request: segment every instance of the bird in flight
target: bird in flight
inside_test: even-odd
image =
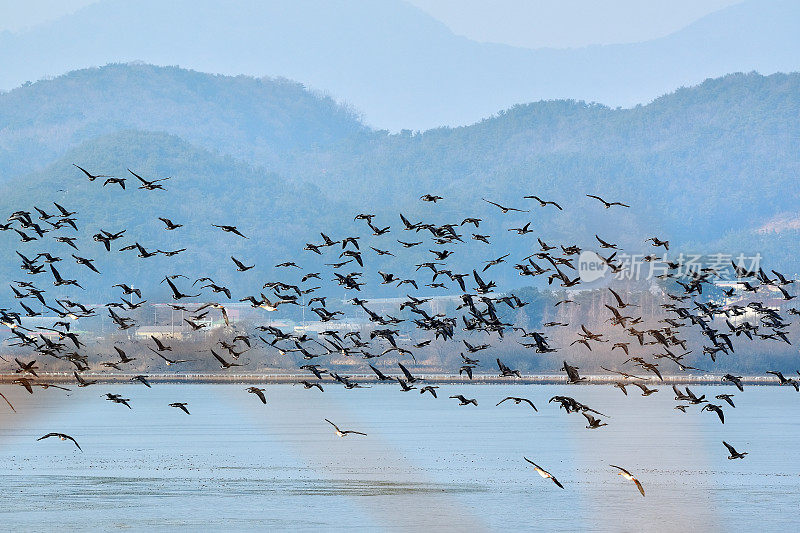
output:
[[[634,375],[621,371],[612,370],[607,368],[603,366],[601,366],[602,369],[622,376],[628,379],[632,379],[647,380],[647,378]]]
[[[523,402],[529,404],[534,410],[538,412],[538,410],[535,406],[532,401],[526,398],[514,397],[507,397],[502,400],[495,405],[498,406],[504,402],[509,400],[513,401],[517,405]]]
[[[231,256],[232,261],[234,262],[237,267],[237,271],[242,272],[244,272],[251,269],[255,267],[255,265],[250,266],[246,266],[246,265],[237,259],[235,257]]]
[[[138,381],[143,384],[148,388],[151,388],[151,386],[144,375],[138,375],[131,378],[131,381]]]
[[[78,383],[78,387],[86,387],[97,383],[97,380],[86,380],[79,374],[75,371],[74,370],[73,374],[76,379]]]
[[[504,214],[508,213],[509,211],[524,212],[529,212],[529,210],[524,210],[516,208],[510,207],[506,207],[499,204],[482,198],[483,200],[484,201],[499,208],[502,212]]]
[[[579,376],[578,367],[573,366],[564,361],[562,369],[567,373],[568,379],[567,383],[573,384],[578,383],[586,379]]]
[[[467,405],[472,404],[476,406],[478,405],[477,399],[468,399],[462,395],[452,395],[454,396],[450,396],[450,398],[459,400],[459,405],[463,406]]]
[[[350,430],[341,430],[338,426],[328,419],[323,419],[327,422],[332,425],[335,431],[336,435],[340,437],[344,437],[350,434],[360,435],[364,436],[368,435],[366,433]]]
[[[639,382],[635,382],[632,384],[638,387],[642,390],[642,396],[648,396],[654,393],[658,392],[658,389],[650,389],[643,383]]]
[[[166,357],[159,352],[153,349],[148,346],[150,350],[164,360],[167,366],[175,365],[182,363],[190,362],[193,360],[171,359]]]
[[[191,295],[180,292],[174,283],[167,277],[163,280],[166,281],[172,291],[174,300],[179,300],[183,298],[193,298],[199,296],[199,294]]]
[[[169,406],[172,407],[180,409],[186,413],[188,416],[190,413],[187,408],[188,403],[182,402],[173,402],[175,403],[170,403]]]
[[[564,489],[563,485],[551,474],[547,471],[542,468],[532,461],[525,457],[523,457],[525,461],[533,465],[535,470],[541,477],[546,479],[550,479],[560,488]]]
[[[174,230],[178,228],[183,227],[183,225],[172,222],[173,221],[167,218],[159,217],[158,218],[159,220],[163,222],[166,226],[167,231],[168,230]]]
[[[72,441],[79,450],[82,451],[80,446],[74,438],[66,434],[60,433],[51,432],[37,439],[39,441],[52,437],[56,437],[63,441],[68,441],[66,440]]]
[[[778,379],[781,385],[790,385],[794,387],[796,391],[800,390],[799,386],[797,381],[791,378],[787,378],[779,371],[767,371],[766,373],[775,375]]]
[[[630,206],[620,202],[608,202],[601,198],[601,197],[594,195],[590,195],[588,194],[585,196],[596,199],[603,203],[606,209],[607,209],[615,205],[628,208]]]
[[[639,480],[634,477],[629,471],[619,466],[609,465],[612,467],[621,470],[617,474],[622,476],[626,479],[633,482],[641,493],[644,498],[645,492]]]
[[[721,406],[714,404],[706,403],[700,411],[704,411],[715,412],[718,416],[722,424],[724,424],[724,414]]]
[[[320,383],[316,382],[310,382],[306,380],[303,380],[298,383],[303,385],[304,389],[308,389],[316,387],[317,388],[322,392],[324,392],[324,390]]]
[[[218,354],[212,349],[210,349],[211,353],[216,360],[220,363],[222,369],[228,369],[235,366],[241,366],[243,365],[238,363],[232,362],[227,362]]]
[[[737,452],[734,447],[727,443],[728,442],[723,441],[724,446],[727,448],[730,453],[728,457],[729,460],[740,459],[745,458],[743,457],[749,453],[747,452]]]
[[[437,398],[436,388],[437,390],[438,386],[434,386],[428,385],[429,386],[422,387],[420,390],[420,394],[425,394],[423,393],[428,392],[435,398]]]
[[[157,190],[155,189],[165,190],[159,182],[165,181],[171,178],[163,178],[150,181],[146,180],[140,176],[129,169],[127,169],[130,173],[138,179],[142,184],[138,189],[151,190]]]
[[[733,375],[728,373],[722,377],[722,381],[728,381],[734,384],[739,390],[739,391],[743,391],[743,386],[741,381],[742,377]]]
[[[3,399],[9,406],[12,410],[12,411],[16,412],[16,410],[14,407],[4,394],[0,392],[0,397],[4,398]]]
[[[535,200],[540,203],[541,207],[545,207],[548,205],[552,205],[559,209],[559,210],[563,210],[561,206],[557,203],[553,201],[547,201],[543,200],[537,196],[533,195],[529,196],[524,196],[525,199],[531,199]]]
[[[111,176],[105,175],[94,175],[89,172],[83,168],[73,163],[73,165],[85,174],[89,180],[89,181],[93,181],[97,179],[98,178],[108,178]]]
[[[436,203],[438,200],[442,200],[444,198],[436,195],[426,194],[422,196],[421,195],[420,200],[428,202]]]
[[[109,177],[104,181],[103,185],[104,187],[109,184],[118,184],[123,190],[125,189],[125,185],[126,179],[124,178]]]
[[[246,388],[246,392],[254,394],[260,399],[263,404],[266,404],[266,399],[264,393],[265,389],[260,388],[253,386]]]
[[[119,395],[111,393],[106,393],[106,399],[114,403],[122,404],[131,409],[132,408],[129,403],[130,399],[123,398]]]
[[[238,229],[236,226],[226,225],[220,225],[212,224],[212,226],[221,229],[222,231],[235,234],[241,237],[246,239],[247,237],[242,234]]]
[[[719,394],[721,395],[716,395],[715,398],[718,399],[722,400],[729,404],[730,406],[735,408],[735,405],[732,398],[733,398],[733,394]]]
[[[582,414],[587,420],[588,425],[584,427],[588,429],[597,429],[604,426],[607,426],[608,424],[601,421],[601,420],[597,419],[587,412],[583,411]]]

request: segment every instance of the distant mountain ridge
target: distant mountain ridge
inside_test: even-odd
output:
[[[778,266],[792,263],[800,248],[799,231],[788,228],[779,234],[760,234],[756,231],[778,215],[800,211],[798,203],[800,74],[734,74],[663,96],[646,106],[620,110],[576,101],[546,101],[517,106],[471,126],[392,135],[365,127],[347,108],[291,82],[204,74],[170,67],[113,65],[75,72],[0,95],[0,213],[38,202],[66,184],[85,213],[115,196],[112,188],[84,181],[72,162],[99,172],[126,173],[127,166],[153,176],[173,175],[170,195],[188,217],[208,212],[254,224],[260,254],[281,255],[317,238],[322,229],[338,234],[352,232],[352,216],[360,209],[374,211],[383,225],[398,225],[397,212],[421,221],[432,214],[418,196],[433,192],[446,198],[436,206],[436,217],[445,222],[461,222],[465,211],[485,219],[480,230],[497,235],[498,246],[511,245],[508,228],[531,223],[545,240],[572,242],[579,235],[590,239],[575,243],[591,249],[593,234],[614,233],[616,227],[646,228],[679,249],[713,252],[763,251]],[[616,211],[610,217],[584,196],[591,193],[624,201],[636,209]],[[532,211],[504,217],[479,198],[484,197]],[[536,194],[564,205],[564,212],[540,208],[522,195]],[[141,224],[126,202],[114,220],[124,226]],[[618,243],[629,250],[643,250],[643,237],[632,231]],[[163,238],[157,223],[148,225],[141,237]],[[196,231],[186,244],[196,244],[207,236]],[[180,200],[183,187],[193,191],[187,204]],[[10,234],[3,243],[14,246]]]
[[[141,64],[117,65],[95,69],[84,69],[17,89],[0,95],[0,181],[9,174],[21,174],[42,167],[70,147],[98,136],[129,129],[169,132],[208,149],[232,155],[244,160],[255,160],[266,163],[282,158],[287,151],[305,150],[340,142],[343,138],[368,131],[351,111],[337,104],[331,99],[309,91],[298,83],[280,79],[256,79],[245,76],[231,77],[205,74],[172,67],[157,67]]]
[[[601,102],[610,106],[628,106],[649,101],[680,86],[737,71],[784,72],[800,70],[800,3],[789,0],[750,0],[709,15],[670,36],[642,43],[591,47],[571,50],[534,50],[479,43],[452,34],[446,26],[403,1],[341,0],[335,2],[242,0],[224,3],[207,0],[140,1],[104,0],[51,23],[18,34],[0,33],[0,88],[6,89],[78,68],[135,60],[233,75],[284,76],[324,91],[364,112],[367,123],[380,128],[421,130],[442,125],[466,125],[513,105],[542,99],[567,98]]]

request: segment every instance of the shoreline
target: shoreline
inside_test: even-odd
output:
[[[87,372],[80,376],[88,381],[95,380],[99,383],[121,383],[130,382],[135,375],[145,375],[150,382],[157,383],[188,384],[297,384],[300,380],[319,381],[323,384],[336,384],[336,381],[326,375],[322,380],[312,379],[307,373],[263,374],[238,374],[198,373],[166,374],[160,373],[122,373],[112,374]],[[510,378],[489,374],[482,375],[474,374],[472,380],[456,374],[439,374],[421,375],[420,381],[433,384],[521,385],[567,385],[566,376],[557,374],[524,375],[520,378]],[[702,374],[704,375],[665,375],[661,381],[655,376],[647,376],[647,380],[629,379],[614,375],[585,375],[585,381],[575,385],[587,384],[602,385],[618,381],[629,383],[640,381],[661,385],[701,385],[706,384],[733,385],[722,381],[722,375]],[[71,372],[40,373],[38,378],[29,375],[24,376],[32,382],[75,383],[75,379]],[[749,385],[780,386],[775,376],[742,376],[741,383]],[[397,381],[381,382],[372,374],[354,374],[347,377],[358,383],[395,385]],[[0,374],[0,384],[11,384],[13,380],[21,378],[22,374]]]

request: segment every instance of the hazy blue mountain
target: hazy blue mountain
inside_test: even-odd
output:
[[[778,213],[799,210],[795,193],[799,164],[796,146],[800,135],[800,126],[796,119],[800,110],[800,74],[764,76],[736,74],[717,79],[661,97],[649,105],[626,110],[569,101],[540,102],[519,106],[469,127],[436,129],[416,135],[388,135],[382,143],[366,145],[355,155],[336,158],[324,153],[316,164],[312,154],[303,160],[305,177],[324,180],[348,189],[361,188],[363,196],[376,202],[388,193],[409,200],[429,190],[456,197],[484,194],[510,202],[518,201],[520,190],[566,203],[585,192],[621,197],[646,208],[639,215],[652,218],[648,227],[669,229],[680,241],[706,242],[732,229],[759,227]]]
[[[673,250],[734,253],[763,251],[773,267],[790,264],[798,252],[797,195],[800,74],[734,74],[669,94],[646,106],[620,110],[572,101],[551,101],[521,105],[469,127],[435,129],[421,134],[375,132],[363,126],[343,109],[294,85],[195,73],[173,68],[122,65],[73,73],[0,96],[4,152],[0,213],[41,206],[62,198],[90,219],[82,221],[91,229],[131,228],[130,236],[148,246],[211,250],[208,256],[179,255],[176,264],[189,270],[199,266],[227,276],[227,256],[236,252],[269,269],[282,258],[295,258],[306,242],[319,242],[319,230],[334,236],[363,234],[362,246],[397,249],[396,239],[422,236],[401,231],[398,211],[414,222],[459,223],[466,215],[483,218],[480,233],[496,235],[492,249],[470,240],[471,226],[462,228],[468,243],[450,262],[458,269],[492,259],[489,254],[519,245],[519,239],[507,229],[531,222],[536,234],[547,241],[595,248],[594,233],[613,237],[628,251],[651,251],[644,239],[654,235],[672,240]],[[126,167],[153,177],[172,175],[167,192],[118,191],[116,186],[87,181],[71,164],[76,162],[94,172],[127,175]],[[407,265],[423,261],[426,249],[396,258],[385,257],[372,264],[400,274],[414,275]],[[208,231],[211,221],[248,226],[253,241],[217,240],[220,235]],[[361,210],[376,213],[376,225],[393,227],[389,238],[370,239],[366,225],[352,219]],[[188,223],[179,241],[160,241],[175,235],[163,231],[156,214]],[[632,209],[605,211],[587,192],[632,204]],[[503,216],[480,197],[532,211]],[[564,212],[520,198],[528,193],[561,203]],[[438,193],[446,198],[435,207],[418,200],[423,193]],[[8,231],[1,236],[3,247],[16,248],[17,235]],[[512,272],[499,282],[516,285],[528,282]],[[125,255],[108,265],[121,273]],[[34,172],[12,175],[19,162]],[[630,228],[619,236],[618,227]]]
[[[25,82],[83,67],[138,60],[161,65],[176,65],[208,72],[289,77],[325,91],[364,112],[367,123],[396,130],[471,123],[514,104],[542,99],[567,98],[601,102],[612,107],[640,104],[676,88],[735,71],[784,72],[800,69],[800,4],[792,0],[751,0],[712,14],[667,37],[643,43],[560,50],[532,50],[471,41],[453,34],[442,24],[417,9],[398,0],[341,0],[336,2],[243,0],[222,3],[210,0],[140,1],[104,0],[56,21],[18,34],[0,34],[0,87],[8,89]]]
[[[70,148],[90,139],[124,129],[163,131],[178,135],[190,142],[243,159],[270,162],[284,161],[287,152],[323,147],[367,130],[352,113],[328,98],[308,91],[301,84],[279,79],[256,79],[244,76],[228,77],[203,74],[185,70],[144,65],[109,65],[99,69],[85,69],[23,87],[0,95],[0,179],[43,167]]]

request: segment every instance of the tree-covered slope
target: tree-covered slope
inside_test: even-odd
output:
[[[182,209],[191,204],[192,214],[221,212],[221,206],[252,224],[288,223],[286,231],[271,230],[269,246],[285,251],[296,250],[323,228],[335,233],[352,232],[352,215],[361,210],[376,213],[383,225],[398,225],[397,210],[413,220],[428,216],[417,197],[432,192],[445,196],[436,213],[440,223],[461,221],[465,212],[483,218],[486,232],[496,234],[499,247],[512,242],[507,228],[530,223],[543,239],[592,246],[594,233],[604,234],[624,225],[632,230],[621,236],[621,245],[633,251],[646,249],[642,240],[652,233],[671,239],[675,249],[705,252],[770,252],[776,267],[789,266],[798,251],[797,241],[782,232],[757,233],[757,229],[776,217],[799,213],[797,176],[800,170],[799,75],[735,74],[671,93],[644,107],[617,109],[571,101],[545,101],[515,107],[471,126],[392,135],[367,129],[346,110],[293,84],[208,75],[179,69],[136,65],[116,65],[69,74],[0,96],[5,183],[14,193],[4,197],[0,206],[5,212],[40,201],[29,183],[72,183],[80,176],[70,164],[79,163],[96,172],[125,174],[125,167],[136,167],[152,175],[175,174],[172,198]],[[600,194],[635,206],[608,218],[586,194]],[[65,187],[85,202],[101,201],[108,189],[79,181],[79,188]],[[481,197],[532,210],[502,219]],[[565,211],[538,208],[525,194],[534,194],[561,203]],[[40,169],[31,176],[8,171],[16,165]],[[298,207],[310,205],[313,216],[296,216]],[[478,251],[463,260],[490,260]],[[184,146],[167,158],[176,142]],[[167,133],[117,133],[131,130]],[[106,216],[88,206],[91,216]],[[314,191],[312,203],[302,191]],[[191,234],[193,242],[205,236]]]
[[[262,278],[274,273],[274,264],[297,255],[297,240],[309,237],[310,220],[324,226],[340,208],[313,186],[289,183],[275,174],[189,144],[177,137],[161,133],[124,131],[98,138],[71,149],[65,157],[41,171],[0,186],[4,219],[13,210],[31,211],[37,223],[47,230],[51,228],[33,208],[39,207],[49,214],[58,213],[53,201],[76,213],[77,232],[68,227],[52,231],[36,241],[23,243],[14,231],[0,232],[0,245],[4,251],[0,271],[4,280],[17,279],[20,261],[15,250],[31,258],[45,250],[64,259],[55,266],[64,276],[86,281],[86,292],[76,291],[91,302],[109,298],[112,283],[123,283],[144,288],[149,298],[169,299],[169,288],[159,281],[172,270],[197,277],[210,276],[234,290],[249,290],[260,287]],[[146,259],[137,258],[137,251],[118,252],[119,248],[138,242],[149,251],[187,250],[170,258],[160,255]],[[117,184],[103,185],[104,177],[91,182],[73,165],[73,161],[97,174],[108,174],[127,178],[125,191]],[[102,230],[114,233],[125,230],[124,236],[113,244],[111,253],[90,237]],[[171,178],[163,183],[165,190],[140,190],[138,181],[128,172],[128,168],[147,179]],[[74,263],[72,255],[94,259],[101,277]],[[249,239],[239,239],[214,228],[210,224],[238,226]],[[258,271],[236,272],[230,255],[259,266]],[[76,250],[54,240],[55,236],[77,237]],[[157,217],[163,217],[185,226],[169,232]]]
[[[373,202],[386,195],[409,199],[430,189],[458,199],[463,192],[482,192],[512,203],[521,189],[569,204],[586,193],[603,193],[635,203],[648,227],[669,232],[680,242],[706,243],[732,230],[757,227],[780,211],[798,211],[797,178],[800,173],[800,122],[800,74],[778,75],[736,74],[708,81],[696,87],[682,89],[647,105],[628,110],[568,101],[538,102],[514,108],[469,127],[433,130],[416,135],[395,135],[357,147],[340,157],[330,152],[304,159],[304,176],[338,185],[334,190],[360,188]]]
[[[311,92],[298,83],[279,79],[259,79],[243,76],[230,77],[205,74],[171,67],[157,67],[141,64],[116,64],[97,69],[74,71],[54,79],[44,80],[0,95],[0,181],[41,168],[64,154],[66,150],[87,140],[125,129],[166,132],[180,136],[191,143],[245,160],[277,163],[286,153],[326,146],[366,130],[353,113],[327,97]]]

